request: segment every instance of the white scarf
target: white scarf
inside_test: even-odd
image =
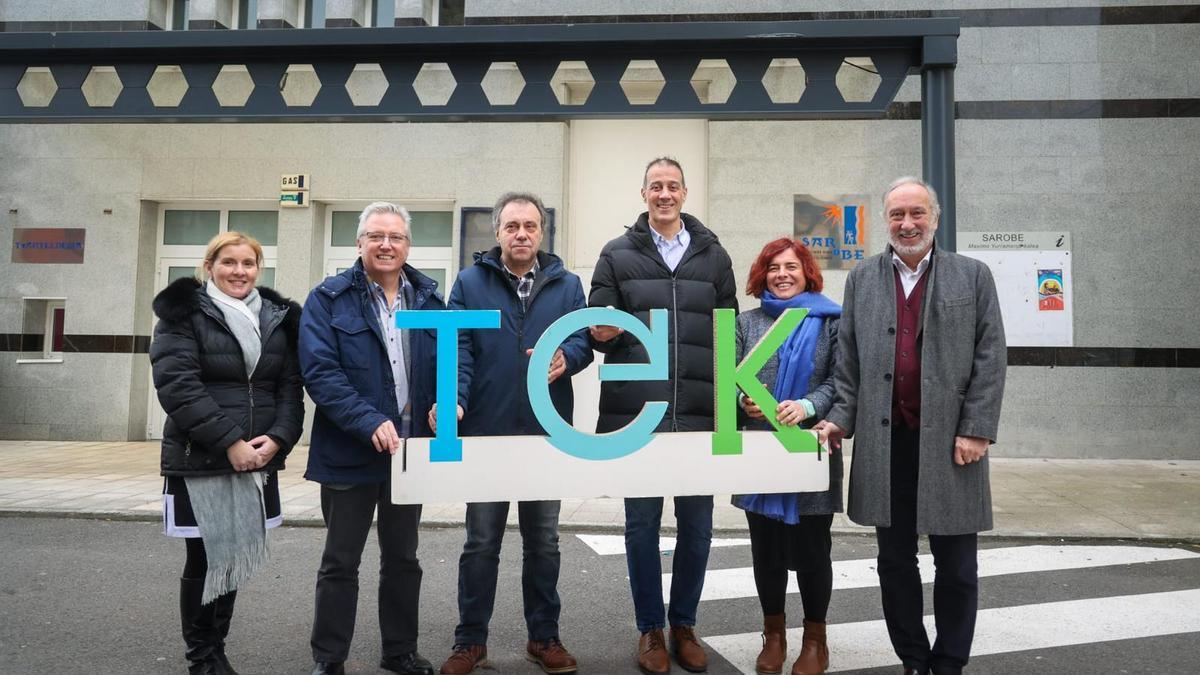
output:
[[[244,356],[246,371],[248,377],[253,373],[260,356],[262,347],[259,315],[262,305],[262,300],[257,289],[252,289],[244,299],[237,299],[222,292],[210,278],[206,285],[206,294],[213,299],[225,318],[228,326],[237,340]]]

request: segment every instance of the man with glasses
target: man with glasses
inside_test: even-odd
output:
[[[560,257],[538,249],[545,233],[547,212],[540,199],[533,194],[512,192],[501,196],[492,211],[497,247],[475,254],[475,264],[459,273],[449,300],[450,309],[502,311],[500,330],[463,330],[459,335],[458,416],[461,436],[498,435],[546,435],[533,413],[525,383],[531,350],[548,327],[565,314],[586,307],[581,280],[565,268]],[[559,640],[560,599],[557,591],[560,563],[557,532],[560,501],[520,501],[517,508],[523,548],[522,582],[524,613],[528,636],[526,657],[547,673],[575,673],[576,661]],[[466,514],[467,539],[459,563],[458,597],[460,620],[455,630],[455,649],[441,669],[442,675],[464,675],[487,664],[488,627],[494,606],[500,551],[510,504],[506,502],[468,503]],[[570,424],[573,405],[571,377],[589,365],[593,358],[586,331],[581,329],[564,341],[554,355],[547,376],[551,398],[559,415]],[[436,412],[431,410],[429,422],[434,427]]]
[[[421,505],[392,505],[390,494],[391,457],[402,447],[402,438],[431,435],[426,415],[434,399],[436,346],[428,332],[396,329],[395,312],[402,310],[436,310],[446,308],[436,289],[438,284],[406,263],[411,246],[409,213],[401,206],[376,201],[361,212],[356,239],[360,258],[350,269],[324,280],[308,296],[301,324],[299,354],[307,391],[316,405],[306,478],[321,484],[321,507],[328,533],[317,578],[314,619],[310,643],[314,661],[313,675],[343,673],[353,634],[357,606],[358,568],[375,511],[381,559],[378,601],[383,669],[406,675],[433,675],[432,665],[417,653],[418,604],[422,572],[416,555]]]

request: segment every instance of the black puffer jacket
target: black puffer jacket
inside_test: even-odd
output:
[[[649,326],[649,310],[661,308],[669,309],[669,379],[657,381],[608,381],[601,384],[600,413],[596,431],[603,434],[624,427],[638,415],[647,401],[668,401],[669,407],[656,431],[704,431],[713,429],[714,381],[713,310],[719,308],[737,308],[736,285],[729,256],[716,236],[695,217],[682,213],[684,225],[692,239],[674,273],[669,269],[658,252],[651,237],[647,213],[642,213],[634,225],[603,248],[593,274],[588,303],[593,307],[612,307],[630,313]],[[649,357],[642,343],[625,332],[608,343],[592,343],[597,350],[606,354],[604,363],[646,363]]]
[[[301,307],[268,288],[260,287],[263,349],[251,379],[246,378],[243,354],[222,313],[197,280],[185,277],[172,283],[153,300],[153,310],[159,318],[150,351],[154,383],[160,403],[168,415],[163,434],[161,469],[162,475],[216,475],[234,472],[225,452],[237,439],[248,440],[263,434],[273,437],[281,449],[261,471],[282,470],[285,458],[301,435],[304,412],[302,386],[297,353],[297,338]]]

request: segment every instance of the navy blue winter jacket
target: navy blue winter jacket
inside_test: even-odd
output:
[[[390,475],[390,454],[377,452],[371,441],[372,433],[386,420],[391,419],[400,431],[400,418],[395,393],[395,385],[382,330],[369,294],[369,282],[359,259],[351,269],[326,279],[309,293],[301,320],[299,348],[301,369],[307,391],[316,405],[306,478],[321,483],[359,484],[384,482]],[[406,360],[409,365],[409,387],[412,410],[412,436],[431,436],[426,416],[434,401],[436,349],[433,330],[406,330]],[[437,283],[406,264],[403,270],[416,296],[409,309],[440,310],[446,306],[436,291]]]
[[[502,310],[501,329],[462,330],[459,336],[459,403],[466,411],[459,427],[460,436],[546,434],[531,411],[525,377],[530,359],[526,354],[551,324],[567,313],[587,306],[579,276],[567,271],[557,256],[543,252],[538,253],[539,268],[526,311],[522,305],[514,283],[507,275],[500,260],[500,248],[495,246],[491,251],[475,254],[475,264],[459,273],[448,302],[451,309]],[[573,420],[573,395],[571,377],[588,366],[594,357],[584,328],[572,334],[562,345],[567,371],[550,385],[550,396],[560,415],[569,423]]]

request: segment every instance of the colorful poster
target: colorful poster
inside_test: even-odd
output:
[[[864,195],[837,195],[830,199],[823,199],[812,195],[798,194],[794,196],[794,236],[799,239],[810,249],[821,268],[847,270],[852,269],[867,256],[868,197]]]
[[[1038,270],[1038,290],[1039,302],[1038,307],[1039,311],[1061,311],[1065,310],[1063,276],[1061,268],[1050,270]]]

